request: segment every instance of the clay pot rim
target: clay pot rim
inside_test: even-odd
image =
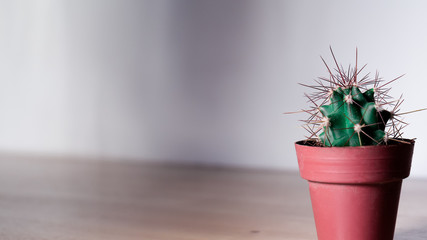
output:
[[[415,140],[404,139],[412,144],[398,143],[387,145],[356,146],[354,147],[330,147],[312,146],[305,144],[305,140],[297,142],[295,144],[298,162],[301,177],[310,181],[336,183],[353,183],[357,184],[368,183],[380,183],[403,179],[409,176]]]
[[[331,149],[359,149],[380,148],[385,148],[396,147],[404,145],[414,145],[416,139],[398,138],[392,138],[401,141],[405,141],[409,143],[404,143],[396,141],[393,141],[393,144],[389,144],[385,145],[384,144],[376,145],[353,146],[321,146],[308,144],[307,142],[313,142],[316,140],[312,139],[300,140],[295,142],[295,145],[298,145],[306,147],[314,148]]]

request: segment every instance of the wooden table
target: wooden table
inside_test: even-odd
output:
[[[100,160],[88,161],[69,159],[2,155],[0,159],[0,240],[26,240],[37,239],[68,240],[73,239],[134,240],[245,240],[249,239],[278,240],[317,239],[312,215],[307,183],[299,177],[296,172],[241,170],[230,170],[218,168],[204,168],[110,162]],[[400,240],[409,240],[427,239],[427,181],[423,180],[409,179],[404,182],[395,239]]]

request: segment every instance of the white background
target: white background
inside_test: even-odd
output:
[[[427,107],[426,95],[427,43],[427,3],[423,1],[289,1],[260,1],[238,0],[231,1],[175,0],[132,1],[128,0],[28,0],[4,1],[0,2],[0,151],[34,154],[47,154],[136,161],[160,161],[263,168],[298,169],[292,142],[304,138],[305,132],[297,121],[305,115],[283,115],[282,112],[298,110],[307,106],[303,94],[306,90],[297,82],[310,83],[317,77],[328,75],[318,55],[324,56],[330,63],[329,44],[343,65],[354,64],[355,48],[359,48],[359,64],[368,63],[366,74],[378,70],[385,79],[391,79],[405,73],[405,77],[395,84],[392,94],[397,97],[403,92],[406,99],[402,109],[406,111]],[[404,136],[418,139],[413,164],[413,175],[427,177],[427,111],[406,116],[405,120],[411,123]]]

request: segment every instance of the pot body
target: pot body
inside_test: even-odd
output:
[[[297,141],[296,146],[300,175],[309,182],[309,188],[318,237],[319,240],[392,240],[393,238],[401,187],[402,179],[409,177],[414,143],[378,146],[346,147],[318,147],[306,145]]]

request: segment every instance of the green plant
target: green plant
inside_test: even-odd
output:
[[[359,69],[357,65],[358,52],[356,48],[356,64],[354,68],[350,66],[345,70],[340,64],[339,66],[331,47],[330,49],[336,68],[332,69],[328,66],[323,58],[321,58],[329,73],[328,77],[321,77],[315,81],[317,85],[312,85],[300,84],[315,90],[313,94],[305,94],[312,106],[308,109],[301,111],[309,114],[308,120],[303,120],[303,127],[311,134],[306,138],[317,145],[326,146],[357,146],[387,144],[391,141],[398,142],[407,142],[402,136],[402,130],[407,124],[402,120],[401,116],[411,112],[400,113],[400,106],[404,100],[400,97],[399,99],[395,100],[388,94],[390,90],[389,84],[402,77],[402,75],[390,81],[384,81],[379,77],[378,71],[373,79],[369,78],[369,73],[360,78],[362,70],[367,66],[365,65]],[[389,107],[392,110],[384,110]],[[420,111],[425,109],[415,110]]]
[[[391,115],[390,111],[384,110],[378,111],[374,97],[374,90],[370,89],[362,93],[358,86],[350,86],[346,88],[340,87],[332,92],[329,105],[323,105],[319,107],[322,116],[323,131],[319,136],[321,142],[327,146],[350,146],[373,145],[380,143],[384,139],[385,133],[385,126]]]

